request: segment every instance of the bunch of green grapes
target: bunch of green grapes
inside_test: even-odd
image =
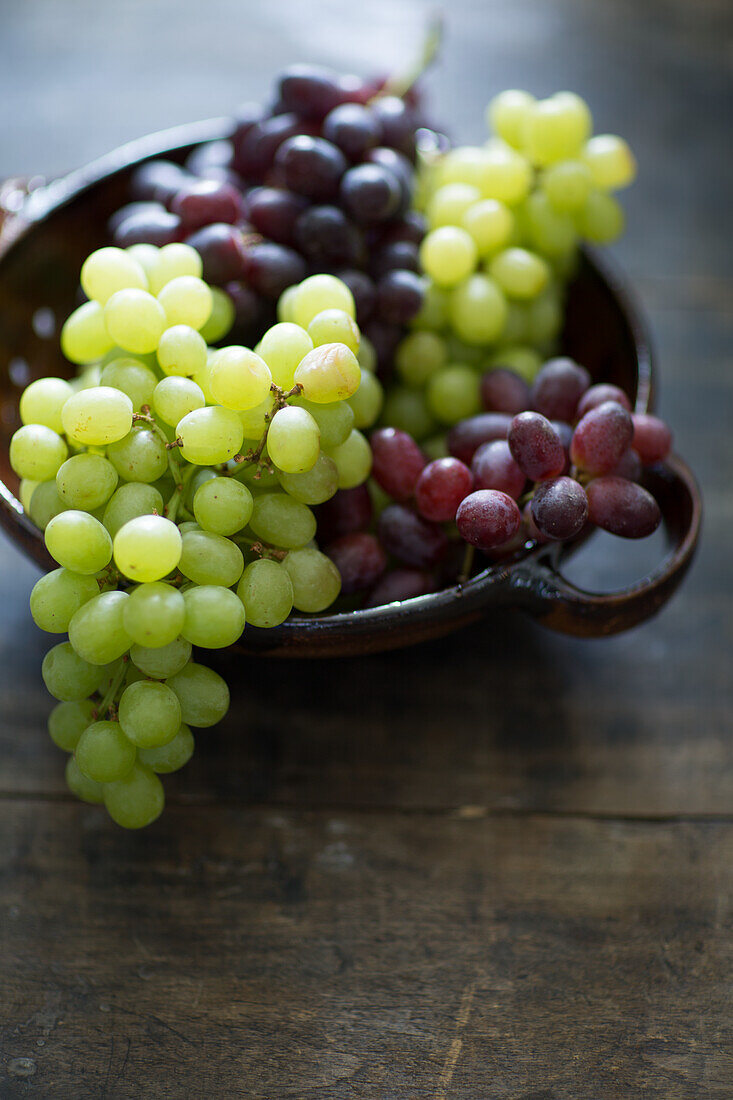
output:
[[[44,682],[58,702],[48,721],[51,738],[70,755],[66,771],[68,785],[83,801],[103,803],[116,823],[133,829],[155,821],[165,803],[160,775],[185,765],[195,747],[190,727],[209,727],[224,717],[230,701],[227,685],[217,673],[192,659],[192,648],[217,649],[236,642],[246,624],[268,629],[282,623],[294,608],[307,613],[324,611],[340,593],[338,568],[315,545],[316,520],[311,507],[365,481],[371,469],[371,450],[360,429],[371,425],[380,412],[381,386],[359,363],[360,338],[351,291],[332,275],[315,275],[288,291],[279,309],[283,320],[267,331],[256,348],[208,346],[226,335],[234,314],[228,297],[202,281],[199,253],[185,244],[102,249],[90,255],[81,269],[81,284],[88,300],[67,319],[61,334],[62,351],[82,371],[76,379],[44,378],[30,384],[20,400],[22,426],[11,439],[10,460],[21,481],[20,498],[59,567],[37,582],[31,594],[31,614],[41,629],[69,637],[50,650],[43,663]]]
[[[385,405],[384,422],[404,430],[427,444],[431,454],[443,453],[440,430],[480,411],[479,381],[482,371],[500,366],[512,369],[531,383],[544,360],[554,352],[563,321],[564,290],[575,269],[580,242],[603,244],[616,240],[624,228],[623,210],[611,192],[631,184],[635,174],[634,158],[622,137],[592,134],[592,117],[584,100],[566,91],[538,101],[524,91],[505,91],[488,103],[487,121],[494,134],[484,145],[457,147],[424,161],[420,182],[420,199],[429,227],[420,249],[420,261],[427,280],[425,303],[410,332],[397,348],[395,360],[400,384],[392,390]]]

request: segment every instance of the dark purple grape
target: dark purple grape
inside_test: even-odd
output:
[[[387,224],[383,229],[381,240],[381,245],[403,241],[407,241],[419,246],[428,230],[427,222],[424,215],[414,210],[408,210],[402,217]]]
[[[184,166],[186,170],[196,177],[210,178],[209,173],[213,170],[230,169],[233,161],[233,146],[231,141],[224,139],[202,143],[195,147],[186,160]]]
[[[644,466],[665,460],[669,453],[672,445],[672,434],[666,423],[652,414],[632,414],[633,430],[633,448],[638,454]]]
[[[258,187],[250,192],[247,197],[248,217],[254,228],[269,239],[280,244],[293,245],[295,225],[299,217],[308,207],[308,201],[302,196],[280,188]]]
[[[547,538],[562,541],[572,538],[582,530],[588,518],[588,500],[584,489],[578,482],[571,478],[563,476],[558,478],[542,482],[537,488],[531,502],[532,515],[538,530]]]
[[[401,190],[399,181],[393,173],[379,165],[363,164],[350,169],[342,177],[340,189],[340,200],[345,209],[357,222],[366,223],[383,221],[395,214],[400,206],[401,198]]]
[[[404,335],[403,329],[397,325],[387,323],[377,316],[373,316],[367,324],[365,334],[373,345],[377,360],[377,372],[380,378],[386,379],[392,371],[394,353],[400,341]]]
[[[362,328],[372,315],[376,302],[376,290],[373,282],[365,273],[356,269],[337,270],[336,275],[349,287],[355,300],[357,324]]]
[[[513,458],[507,441],[499,439],[482,444],[476,451],[472,459],[471,469],[476,489],[490,489],[499,490],[516,500],[521,496],[527,480],[525,475]]]
[[[411,202],[413,190],[414,172],[413,166],[408,159],[395,149],[379,146],[369,151],[364,158],[366,163],[372,164],[383,168],[392,173],[397,179],[400,185],[401,198],[398,210],[400,216],[405,217],[408,213]]]
[[[571,465],[570,454],[573,432],[573,427],[564,421],[554,420],[550,422],[560,438],[565,456],[565,461],[563,469],[560,473],[565,474],[569,472]]]
[[[241,104],[234,113],[234,130],[232,134],[232,145],[234,151],[238,147],[252,128],[264,119],[264,112],[261,104],[253,101],[248,101]]]
[[[425,520],[403,504],[393,504],[386,507],[380,516],[378,523],[378,536],[385,550],[403,563],[418,568],[432,568],[438,565],[448,549],[448,539],[442,527]]]
[[[338,491],[332,498],[314,509],[318,525],[318,542],[322,545],[327,544],[344,535],[365,530],[372,523],[373,509],[370,495],[366,485],[362,484],[356,488]]]
[[[536,412],[527,411],[517,415],[511,422],[507,438],[512,457],[528,478],[536,481],[558,476],[563,470],[565,463],[565,453],[559,435],[548,419]]]
[[[459,532],[464,540],[481,549],[487,550],[504,545],[518,533],[521,522],[521,514],[515,501],[505,493],[495,490],[477,490],[464,499],[457,510],[456,521]]]
[[[413,113],[401,98],[394,96],[384,96],[376,98],[371,106],[381,125],[384,145],[396,150],[413,161],[416,153],[415,118]]]
[[[472,491],[473,485],[472,473],[465,464],[452,457],[445,457],[431,462],[423,469],[416,484],[415,493],[417,508],[423,518],[435,522],[453,522],[457,509],[462,500]]]
[[[166,205],[182,187],[191,181],[191,177],[187,171],[177,164],[166,160],[152,160],[142,164],[131,174],[130,189],[133,198],[140,200],[151,200]]]
[[[337,81],[343,103],[349,103],[353,102],[364,105],[370,97],[365,81],[357,74],[338,74]]]
[[[245,272],[246,278],[251,287],[266,298],[277,299],[287,287],[300,282],[306,277],[307,271],[303,258],[294,250],[278,244],[267,241],[250,246],[245,253]]]
[[[623,478],[614,476],[604,476],[591,481],[586,488],[589,510],[589,519],[599,527],[617,536],[635,539],[648,536],[657,528],[661,520],[661,512],[655,499],[641,486]]]
[[[530,401],[530,391],[528,385],[518,374],[507,368],[496,368],[483,374],[481,382],[481,397],[484,408],[488,411],[505,413],[512,416],[528,409]]]
[[[251,330],[261,322],[264,312],[264,304],[261,298],[248,286],[240,281],[227,282],[224,288],[232,300],[235,311],[234,329],[238,332]]]
[[[342,536],[327,546],[325,552],[337,566],[342,579],[341,594],[348,595],[371,588],[386,570],[387,558],[380,544],[373,534],[358,532]]]
[[[261,182],[272,166],[276,152],[283,142],[300,131],[302,126],[296,115],[291,113],[284,113],[257,122],[248,129],[239,143],[235,139],[234,168],[247,179],[256,182]]]
[[[385,322],[403,326],[418,314],[423,302],[424,294],[422,278],[413,271],[401,270],[392,270],[382,277],[377,284],[377,308],[379,315]]]
[[[241,231],[230,224],[215,223],[203,227],[187,237],[186,242],[198,251],[202,259],[204,280],[215,285],[220,285],[243,277],[245,268],[244,251]]]
[[[576,412],[576,416],[579,420],[589,411],[608,401],[614,401],[631,412],[631,403],[625,392],[615,385],[604,383],[591,386],[580,399]]]
[[[338,194],[339,183],[348,165],[343,153],[333,144],[321,138],[300,134],[289,138],[280,145],[275,156],[274,164],[278,174],[287,188],[316,201],[327,202]]]
[[[568,357],[559,357],[547,361],[540,369],[531,389],[532,408],[550,420],[570,421],[574,420],[578,403],[591,384],[591,377],[587,370]]]
[[[611,475],[624,478],[631,481],[638,481],[642,478],[643,468],[641,460],[637,452],[633,448],[629,448],[624,454],[615,467],[610,471]]]
[[[608,473],[616,466],[627,449],[631,446],[634,433],[634,426],[630,413],[616,402],[606,402],[589,411],[579,422],[574,431],[570,453],[572,463],[583,471],[596,475]]]
[[[384,575],[371,592],[364,603],[365,608],[373,608],[395,602],[399,602],[434,592],[437,586],[435,578],[429,573],[423,570],[413,569],[393,569]]]
[[[503,413],[485,413],[459,422],[448,433],[447,444],[450,454],[456,457],[469,466],[478,447],[483,444],[498,439],[506,439],[511,422],[511,417]]]
[[[339,207],[329,205],[311,206],[300,216],[295,226],[294,239],[297,247],[320,272],[343,265],[349,265],[363,262],[365,249],[363,237],[359,229],[350,221]]]
[[[107,228],[110,235],[114,235],[117,229],[127,218],[140,215],[156,215],[162,213],[166,213],[165,208],[161,203],[150,201],[136,201],[127,204],[121,207],[111,215],[107,224]]]
[[[344,154],[352,161],[360,161],[368,150],[378,145],[382,138],[382,127],[376,115],[369,107],[354,103],[344,103],[332,110],[326,117],[323,124],[323,136],[341,149]]]
[[[426,464],[425,457],[415,440],[406,432],[390,427],[378,429],[371,434],[370,441],[373,458],[372,475],[384,491],[395,500],[402,501],[409,499],[413,495],[418,479]]]
[[[278,93],[280,101],[288,111],[295,112],[303,118],[320,120],[343,101],[343,91],[335,74],[324,68],[315,65],[295,64],[285,70],[278,83]]]
[[[538,543],[543,544],[550,541],[537,527],[532,512],[532,502],[528,501],[522,510],[522,519],[523,527],[526,531],[526,536]]]
[[[130,215],[116,227],[112,240],[116,246],[123,248],[139,243],[152,244],[159,247],[181,240],[183,234],[180,218],[160,207],[158,211],[144,211]]]
[[[395,241],[387,244],[380,248],[371,255],[370,270],[374,277],[378,278],[393,270],[405,270],[417,273],[421,272],[418,250],[418,246],[409,241]]]
[[[241,197],[238,191],[229,184],[207,179],[197,179],[183,187],[170,202],[170,212],[179,216],[184,229],[188,232],[215,223],[235,224],[241,217],[242,213]]]

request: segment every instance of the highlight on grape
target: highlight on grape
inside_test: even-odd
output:
[[[593,134],[590,110],[568,91],[541,101],[522,91],[496,95],[486,112],[493,135],[483,145],[454,147],[427,122],[414,88],[367,82],[297,65],[281,75],[271,112],[247,103],[237,114],[230,139],[197,146],[184,165],[147,161],[132,176],[130,201],[109,220],[110,240],[80,267],[84,301],[62,326],[61,349],[77,376],[37,379],[24,392],[10,454],[25,511],[41,530],[57,567],[33,587],[30,611],[39,628],[62,637],[43,661],[43,679],[57,702],[48,720],[51,739],[69,755],[65,778],[79,799],[103,804],[116,823],[134,829],[154,822],[165,804],[161,777],[191,759],[195,730],[220,722],[229,707],[228,685],[193,652],[231,646],[246,629],[278,627],[291,613],[320,614],[336,603],[348,611],[411,598],[469,578],[477,552],[487,563],[543,541],[574,539],[592,523],[623,537],[644,538],[661,522],[657,503],[640,483],[644,467],[663,460],[672,446],[668,427],[654,417],[632,413],[630,397],[557,352],[566,294],[583,242],[606,243],[620,235],[624,214],[612,193],[632,182],[636,164],[623,139]]]

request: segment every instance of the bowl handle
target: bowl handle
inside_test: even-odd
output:
[[[559,570],[562,555],[542,554],[509,567],[507,579],[518,604],[544,624],[560,632],[578,636],[598,637],[623,631],[653,616],[671,596],[682,580],[693,558],[700,532],[702,516],[701,495],[693,474],[681,459],[674,457],[646,471],[645,483],[658,501],[673,549],[656,569],[640,581],[623,590],[604,595],[587,592],[568,581]]]

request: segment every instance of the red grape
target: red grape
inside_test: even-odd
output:
[[[506,439],[511,422],[511,417],[503,413],[484,413],[459,422],[450,431],[447,438],[447,445],[451,454],[466,464],[470,464],[476,451],[481,444],[498,439]]]
[[[373,512],[372,502],[366,483],[351,489],[339,490],[334,496],[314,509],[318,524],[318,540],[320,544],[327,544],[344,535],[365,530],[371,523]]]
[[[384,509],[378,521],[378,536],[384,548],[395,557],[406,564],[418,568],[432,568],[439,564],[449,545],[447,535],[439,525],[428,522],[403,504],[393,504]]]
[[[658,418],[648,414],[632,414],[633,428],[633,446],[645,466],[664,460],[669,454],[672,443],[672,433],[666,424]]]
[[[530,404],[530,391],[526,382],[512,370],[505,368],[498,368],[484,373],[481,382],[481,397],[484,408],[488,411],[504,413],[513,416],[528,409]]]
[[[610,473],[615,476],[624,478],[631,481],[640,481],[643,470],[641,460],[638,454],[633,448],[629,448],[624,454]]]
[[[394,428],[381,428],[372,433],[370,440],[373,457],[372,474],[377,482],[394,500],[403,501],[412,496],[419,477],[426,464],[425,458],[417,443],[408,433]]]
[[[505,544],[518,532],[521,522],[521,514],[515,501],[505,493],[495,490],[478,490],[466,497],[459,507],[456,516],[456,524],[461,535],[466,541],[479,548],[488,550]]]
[[[511,423],[507,438],[512,457],[526,476],[535,481],[558,476],[565,466],[565,454],[559,434],[547,418],[536,412],[527,411],[515,416]]]
[[[532,408],[551,420],[570,421],[574,419],[579,401],[591,385],[591,377],[587,370],[567,357],[558,357],[548,361],[541,367],[531,389]]]
[[[454,520],[458,506],[473,488],[473,477],[467,466],[452,456],[431,461],[423,470],[418,479],[415,492],[417,508],[423,517],[434,522],[450,522]]]
[[[341,149],[344,154],[352,160],[359,161],[367,151],[380,143],[382,136],[382,127],[377,116],[369,107],[354,103],[347,103],[336,107],[325,117],[323,125],[323,136]]]
[[[341,182],[340,195],[341,204],[356,221],[366,223],[383,221],[396,213],[401,203],[401,192],[399,180],[391,171],[377,164],[361,164],[346,171]]]
[[[170,204],[170,211],[180,217],[182,225],[189,232],[214,222],[230,224],[236,223],[242,214],[241,196],[237,190],[229,184],[208,179],[196,179],[177,192]]]
[[[634,432],[633,421],[629,412],[616,402],[604,402],[586,414],[579,422],[575,429],[571,445],[571,462],[580,469],[595,475],[608,473],[615,467],[631,444]]]
[[[383,549],[374,535],[362,532],[343,535],[326,547],[326,553],[336,565],[341,575],[342,583],[341,592],[346,595],[372,587],[384,572],[387,565],[387,559]]]
[[[615,401],[631,413],[631,403],[625,392],[617,386],[607,383],[600,383],[590,387],[581,398],[576,411],[576,415],[579,420],[589,411],[608,401]]]
[[[573,537],[581,531],[588,517],[588,502],[586,494],[582,486],[572,478],[563,476],[558,478],[542,482],[535,491],[531,504],[532,516],[538,530],[548,538],[562,541]]]
[[[402,601],[436,591],[436,582],[434,577],[429,573],[423,570],[413,569],[393,569],[384,575],[371,592],[365,602],[364,607],[371,608],[398,601]]]
[[[493,489],[502,491],[514,499],[518,499],[524,489],[527,478],[513,458],[508,443],[504,440],[496,440],[480,445],[473,458],[471,468],[476,489]]]
[[[604,476],[591,481],[586,489],[589,508],[589,519],[598,526],[614,535],[635,539],[648,536],[657,528],[661,520],[661,512],[655,499],[640,485],[616,476]]]
[[[388,323],[404,325],[419,312],[423,299],[423,282],[420,276],[410,270],[393,270],[384,275],[377,285],[377,309],[381,318]]]

